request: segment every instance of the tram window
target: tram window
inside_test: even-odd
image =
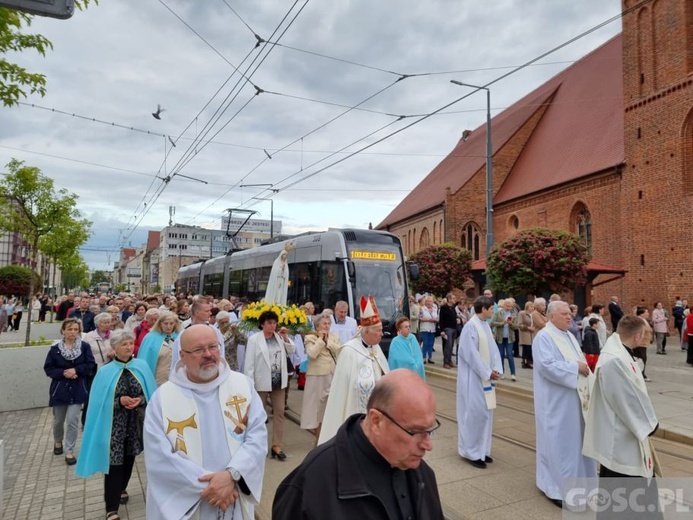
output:
[[[242,272],[238,270],[231,270],[229,274],[228,293],[230,295],[234,295],[243,296],[244,294],[241,283],[242,277]]]
[[[335,303],[340,300],[348,300],[348,294],[347,290],[343,264],[336,262],[323,262],[320,267],[320,280],[318,300],[320,308],[324,309],[329,308],[334,308]]]
[[[290,283],[288,289],[288,301],[297,304],[302,304],[308,301],[314,301],[316,293],[313,292],[317,285],[318,281],[316,263],[297,263],[291,265],[290,272]]]
[[[266,266],[257,269],[257,288],[258,298],[265,296],[271,270],[271,266]]]

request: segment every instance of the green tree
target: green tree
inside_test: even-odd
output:
[[[415,292],[427,292],[442,296],[454,288],[462,288],[463,284],[471,276],[471,254],[468,250],[458,247],[451,243],[447,243],[439,245],[431,246],[416,253],[410,257],[410,261],[419,265],[419,279],[411,283]]]
[[[36,265],[39,248],[42,238],[58,232],[62,229],[69,229],[74,225],[74,221],[82,221],[81,216],[76,207],[77,196],[62,189],[55,192],[53,179],[43,176],[39,168],[26,166],[22,162],[12,159],[6,167],[8,171],[0,181],[0,230],[18,234],[29,244],[29,259],[32,265]],[[35,290],[33,279],[26,296],[31,298]],[[31,323],[27,321],[26,344],[29,344]]]
[[[104,282],[110,282],[110,278],[108,274],[104,271],[100,270],[95,270],[92,274],[90,282],[90,285],[95,286],[99,283]]]
[[[34,51],[45,57],[47,50],[52,50],[53,46],[49,40],[40,34],[26,34],[24,30],[31,24],[32,16],[10,8],[0,8],[0,102],[6,106],[16,105],[21,97],[27,98],[27,88],[30,94],[36,93],[42,96],[46,94],[46,78],[43,74],[29,72],[23,67],[8,61],[4,56],[11,52]],[[89,6],[90,0],[83,0],[75,3],[80,10]]]
[[[0,294],[8,296],[14,295],[23,296],[31,293],[30,286],[41,287],[41,278],[35,271],[27,267],[11,265],[0,268]]]
[[[87,265],[79,254],[74,254],[73,256],[64,258],[60,264],[60,266],[62,273],[63,285],[69,289],[84,288],[88,287],[89,284],[88,269]]]
[[[539,294],[569,290],[585,283],[587,278],[587,264],[589,260],[586,248],[582,245],[578,236],[567,231],[542,228],[535,228],[518,233],[509,239],[493,248],[488,261],[487,272],[492,285],[496,291],[512,294]]]

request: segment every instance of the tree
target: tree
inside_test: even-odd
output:
[[[411,262],[418,264],[419,268],[419,279],[411,283],[415,292],[428,292],[438,295],[443,295],[455,288],[461,288],[463,284],[471,275],[471,253],[466,249],[460,248],[451,243],[446,243],[441,245],[431,246],[416,253],[409,258]]]
[[[92,286],[97,286],[98,283],[106,282],[110,282],[110,278],[108,274],[104,271],[100,270],[97,270],[92,273],[90,284]]]
[[[487,266],[487,273],[492,285],[497,291],[512,294],[541,294],[551,292],[561,292],[586,283],[588,256],[586,248],[582,245],[578,236],[567,231],[542,228],[534,228],[519,233],[492,249]]]
[[[11,265],[0,268],[0,293],[8,296],[15,295],[23,296],[31,293],[30,289],[33,280],[33,287],[41,287],[41,278],[35,271],[27,267]]]
[[[0,7],[0,56],[5,56],[10,52],[20,52],[31,50],[38,52],[42,56],[46,56],[46,51],[53,48],[52,43],[46,38],[39,34],[25,34],[22,30],[31,24],[32,16],[15,10]],[[11,63],[4,58],[0,58],[0,100],[6,107],[16,105],[21,97],[27,98],[27,88],[31,94],[36,93],[44,97],[46,91],[46,76],[39,73],[32,73],[17,64]],[[83,0],[75,4],[80,10],[89,6],[90,0]]]
[[[75,254],[70,257],[65,258],[61,263],[60,266],[62,272],[63,284],[70,289],[81,288],[86,288],[89,284],[88,269],[87,265],[79,254]]]
[[[55,192],[53,180],[42,175],[39,168],[24,166],[23,162],[12,159],[7,166],[8,171],[0,181],[0,230],[19,234],[28,244],[28,254],[31,265],[36,265],[41,238],[57,232],[61,229],[69,229],[74,226],[74,221],[81,221],[85,226],[88,221],[82,221],[80,213],[76,208],[77,195],[69,193],[64,189]],[[27,321],[26,344],[29,345],[31,322]],[[35,289],[33,278],[26,296],[31,297]]]

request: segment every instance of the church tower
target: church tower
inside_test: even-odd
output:
[[[693,301],[693,122],[693,0],[623,0],[623,46],[625,166],[623,170],[620,193],[613,193],[614,203],[620,203],[622,219],[610,232],[615,244],[620,244],[623,265],[628,271],[622,299],[629,305],[646,305],[651,308],[655,299],[661,299],[665,308],[670,308],[676,295]]]

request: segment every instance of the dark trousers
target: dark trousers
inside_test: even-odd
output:
[[[605,511],[598,511],[596,518],[600,520],[613,520],[617,519],[628,520],[646,519],[651,520],[659,520],[664,518],[659,505],[657,481],[654,477],[648,481],[646,478],[621,474],[600,465],[599,488],[604,490],[611,495],[615,489],[622,495],[625,489],[625,497],[629,498],[637,496],[635,503],[639,510],[635,511],[628,507],[623,511],[613,511],[609,508]]]
[[[118,511],[120,503],[120,497],[122,492],[126,490],[131,476],[135,460],[135,456],[131,456],[125,455],[123,465],[110,465],[108,473],[104,477],[104,498],[106,506],[106,512]]]
[[[16,312],[18,313],[15,313],[14,325],[13,323],[14,330],[19,330],[20,325],[23,313],[24,312]]]
[[[517,334],[515,334],[515,338],[513,344],[513,356],[518,358],[521,357],[520,354],[520,348],[519,339]]]
[[[693,365],[693,337],[692,335],[688,335],[688,341],[687,358],[686,362],[689,364]]]
[[[453,364],[452,358],[452,354],[456,333],[456,328],[446,328],[443,330],[446,336],[446,337],[443,341],[443,351],[444,363],[451,365]]]
[[[523,365],[533,365],[532,345],[522,345],[522,355]]]
[[[81,418],[81,424],[84,429],[87,414],[87,410],[89,401],[90,391],[93,381],[95,377],[95,374],[91,375],[88,375],[85,381],[87,392],[87,397],[82,407]]]
[[[647,377],[646,374],[647,352],[647,347],[637,347],[633,349],[634,358],[635,357],[641,359],[643,362],[643,368],[642,373],[644,378]]]

